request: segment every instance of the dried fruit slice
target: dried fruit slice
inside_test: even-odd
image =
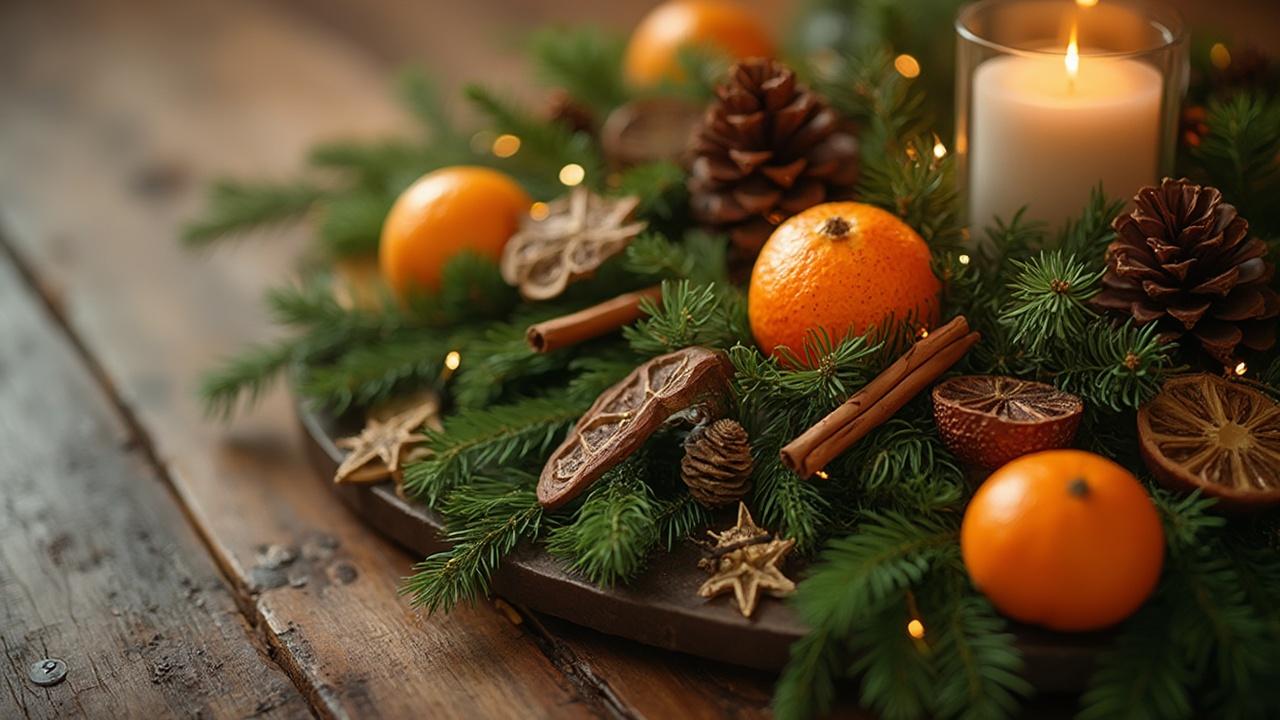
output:
[[[661,425],[677,413],[694,409],[702,420],[722,417],[729,399],[733,367],[724,353],[701,347],[691,347],[646,361],[620,382],[601,394],[546,462],[537,487],[539,503],[547,509],[555,509],[573,500],[609,469],[640,448]]]
[[[1211,374],[1195,374],[1176,378],[1167,382],[1157,396],[1138,411],[1138,428],[1141,451],[1148,468],[1163,485],[1180,490],[1201,489],[1205,494],[1219,498],[1220,506],[1235,510],[1252,509],[1280,503],[1280,404],[1262,393],[1242,383],[1229,381]]]
[[[964,463],[984,468],[997,468],[1019,456],[1042,450],[1068,447],[1074,438],[1083,414],[1083,403],[1080,398],[1047,384],[1001,376],[976,375],[952,378],[936,386],[932,392],[935,421],[942,439],[950,451]]]

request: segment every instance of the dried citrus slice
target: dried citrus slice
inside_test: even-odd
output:
[[[1046,384],[1003,376],[974,375],[951,378],[935,387],[932,393],[935,421],[944,444],[964,463],[984,468],[997,468],[1019,456],[1038,451],[1070,446],[1079,426],[1084,407],[1081,398]]]
[[[1280,406],[1273,399],[1242,383],[1229,381],[1211,374],[1195,374],[1176,378],[1167,382],[1157,396],[1138,411],[1138,427],[1141,451],[1148,468],[1162,484],[1177,490],[1201,489],[1205,494],[1219,498],[1220,505],[1232,509],[1250,509],[1280,503]]]

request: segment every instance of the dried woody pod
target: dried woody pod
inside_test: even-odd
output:
[[[725,353],[700,347],[691,347],[647,361],[618,383],[601,394],[547,461],[539,479],[537,493],[540,504],[546,509],[555,509],[573,500],[606,472],[634,452],[672,416],[689,410],[702,419],[724,415],[729,396],[732,367]]]
[[[751,487],[749,479],[754,465],[747,431],[737,422],[730,419],[721,419],[705,426],[701,426],[691,433],[685,444],[685,455],[682,461],[682,478],[694,499],[705,506],[714,508],[728,505],[741,499]]]

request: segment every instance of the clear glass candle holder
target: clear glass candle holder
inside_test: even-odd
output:
[[[1187,43],[1182,21],[1173,8],[1140,0],[983,0],[963,7],[957,17],[957,136],[955,145],[971,231],[976,238],[998,218],[1006,221],[1025,206],[1027,217],[1058,227],[1081,212],[1093,188],[1100,186],[1109,197],[1131,198],[1139,188],[1172,171],[1179,113],[1188,77]]]

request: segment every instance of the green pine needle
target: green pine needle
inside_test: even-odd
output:
[[[502,560],[521,540],[537,538],[542,526],[543,513],[536,496],[536,476],[506,470],[501,478],[474,477],[469,484],[452,492],[443,509],[448,520],[450,549],[433,555],[413,567],[415,574],[404,580],[400,592],[410,595],[412,605],[430,612],[451,611],[459,602],[470,602],[488,592],[490,578]]]
[[[1025,346],[1030,353],[1041,353],[1052,344],[1075,344],[1089,324],[1097,321],[1097,316],[1087,304],[1099,291],[1104,268],[1090,266],[1059,250],[1041,253],[1028,261],[1012,260],[1015,275],[1009,284],[1009,298],[999,320],[1011,328],[1010,342]]]
[[[643,569],[650,553],[659,542],[659,529],[656,522],[659,506],[646,482],[648,461],[647,454],[642,451],[633,455],[604,475],[589,492],[571,522],[553,528],[547,539],[547,549],[551,554],[569,561],[570,567],[595,584],[605,587],[630,580]]]
[[[286,340],[273,343],[252,345],[241,350],[220,367],[205,374],[202,379],[199,392],[207,416],[226,419],[232,416],[243,400],[244,406],[250,407],[256,404],[279,376],[285,372],[296,360],[298,349],[296,343]]]
[[[499,466],[508,467],[539,463],[587,407],[586,403],[577,402],[563,395],[520,400],[510,404],[462,411],[447,418],[442,431],[429,431],[424,447],[431,453],[426,460],[406,466],[404,474],[405,491],[434,506],[453,488],[463,484],[476,472]]]
[[[203,218],[188,224],[183,230],[182,237],[184,243],[192,247],[203,247],[217,241],[266,226],[280,224],[300,218],[328,195],[318,186],[303,182],[287,184],[255,183],[224,180],[215,184],[210,193],[208,210]]]
[[[723,238],[696,231],[689,232],[682,243],[676,243],[657,233],[646,233],[635,239],[627,248],[625,259],[627,271],[654,279],[675,280],[685,280],[701,285],[713,283],[727,284],[726,242]]]
[[[623,331],[624,336],[637,353],[651,356],[664,354],[695,345],[725,349],[750,336],[745,323],[745,301],[740,291],[733,288],[712,284],[695,286],[686,280],[664,281],[662,287],[662,300],[660,304],[646,298],[640,305],[646,317]]]
[[[601,117],[628,100],[629,94],[623,80],[622,67],[624,38],[597,28],[578,27],[574,28],[549,28],[535,32],[531,40],[531,50],[537,73],[547,86],[562,88],[575,101],[583,104]]]

